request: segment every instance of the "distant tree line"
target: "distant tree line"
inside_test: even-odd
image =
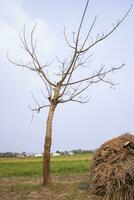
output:
[[[93,153],[95,151],[91,150],[84,150],[79,149],[71,151],[75,154],[79,154],[88,153]]]
[[[0,153],[0,157],[16,157],[20,154],[19,153],[13,152],[3,152],[5,153]]]
[[[30,154],[25,152],[20,153],[14,152],[0,152],[0,156],[1,158],[16,157],[34,157],[35,155],[34,154]],[[71,151],[73,154],[81,154],[88,153],[92,153],[95,151],[93,150],[87,150],[75,149],[77,150],[67,151],[58,151],[58,150],[55,152],[61,155],[69,155]]]
[[[4,157],[2,158],[6,157],[4,158],[13,157],[31,157],[35,154],[31,154],[24,152],[20,153],[16,152],[0,152],[0,157]]]
[[[75,154],[79,154],[88,153],[92,153],[95,151],[93,150],[89,150],[75,149],[77,150],[65,151],[56,151],[56,153],[59,153],[61,155],[67,155],[71,152]]]

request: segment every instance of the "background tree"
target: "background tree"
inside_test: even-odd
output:
[[[30,33],[30,41],[26,36],[26,30],[25,26],[23,32],[20,36],[21,43],[23,48],[30,58],[29,62],[24,62],[20,60],[19,62],[14,61],[8,58],[10,62],[18,66],[23,67],[27,69],[36,73],[42,80],[44,85],[43,86],[47,92],[46,104],[40,105],[36,98],[32,95],[34,99],[37,104],[37,108],[32,108],[33,112],[34,111],[40,112],[43,108],[49,107],[48,115],[47,119],[46,128],[45,140],[44,144],[43,167],[43,184],[45,185],[51,183],[50,168],[50,155],[52,140],[52,124],[55,110],[58,104],[63,104],[69,102],[75,102],[83,104],[88,102],[88,96],[81,96],[90,86],[96,84],[100,82],[104,82],[113,86],[116,84],[108,78],[108,74],[112,73],[122,68],[124,64],[117,66],[113,66],[109,68],[105,66],[95,67],[94,65],[92,68],[92,73],[88,68],[90,65],[92,55],[90,50],[96,45],[105,39],[115,31],[118,27],[125,19],[130,11],[132,7],[132,5],[122,19],[117,22],[111,29],[108,33],[98,34],[94,37],[91,37],[91,33],[95,25],[97,19],[96,15],[90,27],[86,31],[85,35],[82,34],[82,31],[84,20],[87,10],[89,4],[89,0],[87,0],[81,19],[79,26],[77,31],[72,33],[72,42],[69,41],[64,27],[64,34],[66,42],[72,53],[65,59],[61,60],[57,58],[58,63],[59,61],[58,73],[54,74],[58,77],[54,80],[49,77],[48,71],[51,69],[52,63],[42,65],[37,55],[36,50],[37,43],[34,38],[34,34],[36,26],[36,24]]]

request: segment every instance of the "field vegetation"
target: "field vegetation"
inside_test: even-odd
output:
[[[89,199],[87,196],[88,194],[86,190],[86,184],[87,179],[86,175],[89,169],[90,163],[93,154],[85,153],[83,154],[78,154],[69,156],[65,155],[56,157],[51,156],[52,167],[51,167],[53,183],[48,187],[44,187],[42,184],[42,158],[0,158],[0,200],[9,199],[22,199],[20,200],[27,199],[38,199],[51,200],[55,199],[59,200],[70,199]]]

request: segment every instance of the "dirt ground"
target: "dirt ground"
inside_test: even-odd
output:
[[[88,185],[85,180],[87,179],[83,176],[78,176],[74,175],[76,176],[69,176],[63,177],[65,176],[59,177],[53,177],[53,183],[48,187],[43,187],[41,178],[1,178],[0,181],[0,200],[91,200],[88,194],[88,193],[87,189]]]

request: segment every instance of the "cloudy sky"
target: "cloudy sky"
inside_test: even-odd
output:
[[[7,59],[7,53],[13,59],[17,61],[21,59],[27,62],[28,58],[20,48],[19,32],[21,34],[25,24],[28,34],[35,23],[37,23],[36,36],[38,39],[38,47],[37,49],[39,58],[43,63],[53,60],[57,57],[62,58],[67,57],[71,52],[66,45],[63,33],[63,28],[66,27],[68,36],[77,29],[86,0],[56,0],[40,0],[36,1],[30,0],[0,0],[0,89],[1,93],[0,102],[1,107],[0,112],[0,152],[12,151],[19,152],[25,151],[28,152],[42,152],[45,133],[45,127],[48,110],[47,109],[38,114],[34,113],[32,118],[32,113],[28,106],[35,106],[31,93],[32,91],[39,101],[44,100],[41,92],[42,84],[39,78],[34,74],[28,71],[12,65]],[[53,140],[52,151],[60,150],[85,149],[95,149],[105,141],[126,132],[134,133],[134,43],[134,8],[128,17],[112,35],[104,41],[92,49],[93,57],[90,67],[99,66],[104,63],[107,67],[114,65],[118,66],[125,62],[125,67],[111,77],[117,83],[121,83],[114,88],[110,88],[110,86],[105,84],[98,84],[88,90],[87,94],[90,98],[89,103],[82,105],[69,103],[58,107],[55,114],[53,128]],[[99,1],[95,0],[91,0],[86,16],[83,33],[87,30],[96,14],[98,15],[97,23],[92,34],[95,36],[99,33],[106,32],[124,16],[131,4],[133,4],[134,0],[103,0]]]

